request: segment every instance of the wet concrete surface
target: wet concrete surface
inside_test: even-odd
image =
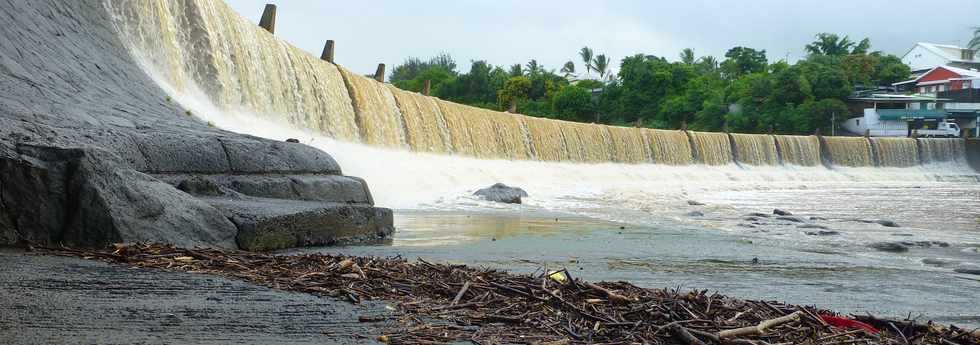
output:
[[[74,258],[43,256],[12,249],[0,249],[0,343],[5,344],[355,344],[372,343],[385,324],[357,322],[360,315],[377,316],[386,312],[383,302],[368,302],[358,305],[330,298],[301,293],[280,291],[244,282],[209,275],[163,271],[154,269],[137,269]]]

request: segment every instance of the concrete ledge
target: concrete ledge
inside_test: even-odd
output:
[[[237,243],[241,249],[256,251],[263,251],[305,246],[330,245],[353,242],[363,242],[388,238],[393,232],[391,210],[368,205],[294,201],[253,198],[244,199],[204,198],[213,206],[223,211],[226,215],[238,228]]]

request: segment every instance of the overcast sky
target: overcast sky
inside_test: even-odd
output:
[[[495,65],[509,65],[535,59],[550,69],[559,69],[565,61],[573,60],[579,70],[583,69],[577,53],[581,47],[588,46],[613,58],[617,67],[621,58],[638,53],[658,55],[675,61],[681,48],[693,48],[698,56],[713,55],[721,59],[729,48],[740,45],[765,50],[770,60],[788,59],[794,61],[804,56],[803,47],[818,32],[846,34],[856,41],[869,36],[873,49],[901,56],[918,41],[964,45],[969,40],[972,26],[980,25],[980,0],[944,0],[938,10],[933,2],[917,0],[760,0],[580,1],[576,0],[534,1],[507,0],[434,1],[377,0],[346,1],[307,1],[229,0],[230,5],[244,16],[258,23],[264,3],[278,4],[276,35],[319,57],[325,39],[337,41],[336,62],[362,74],[372,73],[380,61],[394,67],[410,56],[429,57],[445,50],[456,59],[461,71],[467,72],[470,60],[483,59]]]

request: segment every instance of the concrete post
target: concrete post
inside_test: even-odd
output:
[[[866,129],[864,133],[864,137],[867,138],[871,137],[870,136],[870,129]]]
[[[261,18],[259,24],[259,26],[263,28],[269,32],[274,34],[275,29],[276,13],[276,5],[272,4],[266,4]]]
[[[320,59],[334,64],[334,59],[335,43],[333,40],[327,40],[325,44]]]
[[[507,112],[512,113],[516,113],[517,111],[517,103],[516,99],[512,99],[510,102]]]
[[[688,126],[686,121],[682,121],[681,124],[681,130],[683,131],[687,131]],[[727,127],[726,125],[725,131],[727,131]]]
[[[431,87],[431,81],[429,80],[425,80],[424,83],[423,87],[422,92],[423,95],[428,96],[430,95]]]
[[[384,82],[385,74],[385,64],[383,63],[379,63],[374,77],[378,82]]]
[[[919,129],[913,129],[911,134],[911,138],[916,139],[914,138],[918,138],[918,135],[917,130]]]

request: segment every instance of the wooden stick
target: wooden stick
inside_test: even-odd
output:
[[[625,296],[612,291],[597,285],[589,282],[585,282],[586,286],[594,290],[601,292],[607,296],[611,300],[615,302],[626,304],[631,303],[636,301]]]
[[[801,312],[797,311],[791,314],[777,318],[763,321],[758,324],[759,325],[739,328],[735,329],[725,330],[718,332],[718,336],[722,339],[739,337],[751,335],[760,335],[765,333],[769,328],[794,321],[799,320]]]
[[[669,328],[669,330],[673,336],[675,338],[680,341],[684,344],[691,345],[706,345],[704,342],[695,337],[684,327],[679,324],[672,324]]]
[[[466,281],[455,297],[452,301],[450,305],[456,305],[461,299],[470,286],[471,285],[471,281]]]

